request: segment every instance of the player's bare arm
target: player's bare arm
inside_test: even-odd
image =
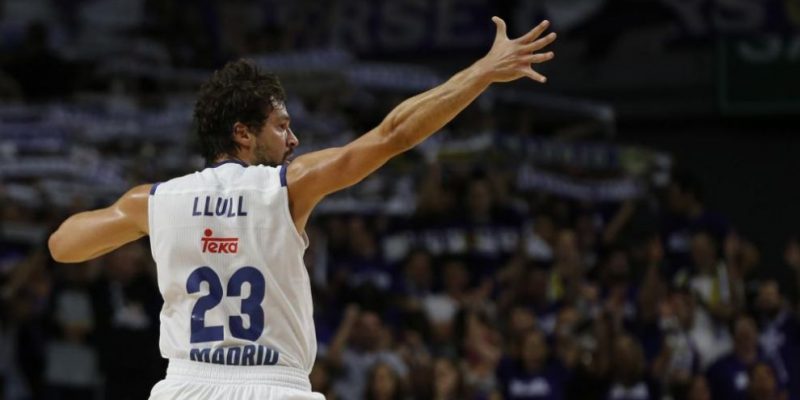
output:
[[[538,52],[556,40],[555,32],[542,36],[550,24],[545,20],[523,36],[515,39],[508,39],[504,20],[494,16],[497,31],[493,44],[487,55],[469,67],[456,74],[443,84],[428,91],[406,100],[387,115],[380,125],[343,147],[326,149],[299,157],[288,166],[287,175],[293,218],[299,231],[303,230],[313,207],[326,195],[359,182],[395,156],[412,148],[440,129],[471,103],[493,83],[511,81],[525,77],[544,83],[546,78],[532,69],[531,65],[548,61],[554,57],[553,52]]]
[[[148,198],[151,185],[147,184],[135,187],[126,193],[112,205],[102,209],[78,213],[65,220],[57,230],[50,236],[48,244],[52,257],[59,262],[68,263],[80,262],[95,258],[114,250],[125,244],[138,239],[148,234]]]

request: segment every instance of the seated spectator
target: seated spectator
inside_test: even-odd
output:
[[[501,343],[502,339],[499,333],[494,327],[486,313],[470,309],[461,309],[455,318],[454,331],[455,342],[459,345],[459,356],[463,361],[463,366],[465,381],[475,392],[476,396],[488,396],[495,392],[497,385],[495,372],[502,355]]]
[[[519,399],[554,400],[564,398],[565,385],[569,377],[569,372],[556,360],[550,358],[548,347],[544,334],[537,330],[530,330],[522,339],[519,353],[512,359],[504,360],[498,370],[498,377],[500,390],[505,400]]]
[[[652,365],[653,376],[661,380],[660,384],[664,391],[675,394],[683,391],[692,384],[692,381],[700,371],[700,354],[696,343],[691,333],[694,321],[693,308],[693,299],[689,294],[675,291],[661,307],[661,315],[659,323],[661,336],[661,347]]]
[[[360,310],[357,306],[351,305],[347,309],[343,320],[329,348],[327,356],[333,367],[341,371],[341,375],[334,386],[334,391],[341,399],[352,400],[364,398],[367,384],[367,372],[378,363],[384,363],[394,369],[398,375],[404,379],[408,372],[407,367],[399,356],[391,348],[391,334],[383,325],[380,317],[373,312]]]
[[[777,381],[774,370],[768,363],[762,362],[757,362],[750,370],[749,374],[748,400],[788,400],[789,398],[785,390],[781,389]]]
[[[453,400],[470,398],[467,389],[465,385],[464,378],[456,363],[452,359],[446,358],[437,358],[434,362],[434,366],[433,396],[425,397],[434,400]]]
[[[368,400],[400,400],[404,399],[404,392],[402,383],[396,371],[387,364],[379,362],[373,366],[368,375],[367,380],[368,380],[365,397]]]
[[[640,345],[631,335],[620,335],[614,341],[613,345],[609,387],[606,392],[605,400],[656,400],[660,398],[657,387],[647,378],[643,351]]]
[[[687,400],[712,400],[711,393],[708,383],[706,379],[703,375],[698,374],[693,377],[690,382],[685,398]]]
[[[739,400],[746,400],[749,381],[748,371],[758,363],[766,361],[760,353],[758,347],[758,330],[754,320],[746,315],[740,315],[734,321],[734,347],[732,352],[724,356],[710,366],[707,372],[708,379],[714,399]]]
[[[796,317],[782,296],[778,282],[771,280],[760,283],[756,303],[757,316],[761,327],[759,343],[766,357],[774,368],[779,383],[788,387],[788,392],[792,398],[800,398],[800,335],[800,326]]]

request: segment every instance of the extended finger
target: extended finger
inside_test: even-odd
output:
[[[525,57],[524,60],[526,64],[532,64],[545,62],[550,60],[554,58],[554,52],[548,52],[546,53],[542,53],[532,54]]]
[[[527,33],[519,38],[520,42],[526,43],[530,42],[536,39],[549,27],[550,23],[548,20],[544,20],[532,29]]]
[[[540,74],[534,70],[530,68],[526,68],[525,73],[525,75],[529,77],[531,79],[541,83],[546,83],[547,79],[546,77]]]
[[[495,41],[496,41],[501,38],[506,39],[507,39],[506,25],[503,19],[499,18],[501,17],[493,16],[492,20],[495,24],[497,29],[496,34]]]
[[[555,32],[551,32],[551,33],[529,44],[523,46],[521,51],[525,53],[530,53],[541,49],[547,46],[556,40],[557,36]]]

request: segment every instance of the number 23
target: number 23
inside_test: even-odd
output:
[[[233,337],[246,340],[255,341],[261,336],[264,326],[264,312],[261,306],[265,293],[265,282],[263,274],[257,269],[251,266],[244,266],[236,271],[229,279],[226,292],[228,297],[236,297],[241,296],[241,290],[244,283],[248,283],[250,287],[250,296],[241,300],[241,313],[249,316],[249,327],[245,329],[242,316],[230,316],[227,321]],[[191,334],[190,343],[221,341],[224,337],[224,327],[220,325],[216,326],[205,326],[205,315],[207,311],[215,307],[221,302],[223,293],[221,280],[215,271],[207,265],[196,269],[188,276],[186,287],[187,293],[192,294],[200,291],[201,282],[208,282],[209,293],[199,298],[192,309],[190,325]]]

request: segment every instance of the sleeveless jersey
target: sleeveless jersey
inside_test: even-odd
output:
[[[161,311],[160,350],[164,358],[228,365],[278,365],[302,369],[310,373],[317,351],[309,277],[303,259],[308,237],[299,235],[290,214],[284,167],[247,166],[236,161],[228,161],[194,173],[154,185],[149,200],[149,230],[152,254],[157,266],[158,284],[165,303]]]

